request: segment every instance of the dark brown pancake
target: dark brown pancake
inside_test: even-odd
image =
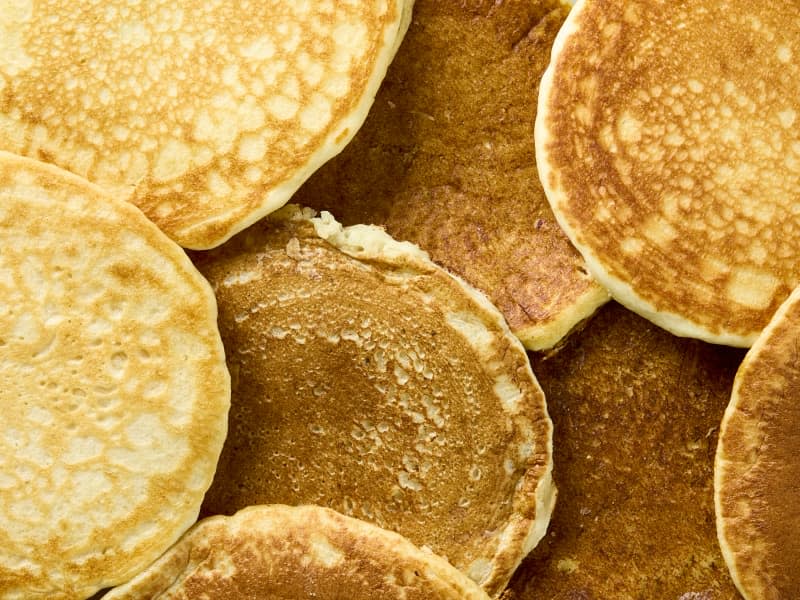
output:
[[[608,298],[606,294],[586,273],[583,261],[557,225],[539,182],[534,156],[533,137],[538,81],[548,62],[551,45],[567,10],[555,0],[463,1],[417,0],[410,28],[362,129],[343,153],[314,176],[295,194],[293,202],[331,211],[343,224],[382,223],[395,238],[413,241],[429,252],[430,257],[484,292],[503,313],[513,332],[531,349],[549,348]]]
[[[614,303],[606,307],[554,357],[544,361],[534,356],[534,367],[547,396],[555,430],[554,476],[560,492],[548,534],[519,569],[506,598],[510,600],[556,599],[565,600],[639,599],[644,600],[732,600],[738,597],[717,544],[714,522],[713,465],[718,426],[729,397],[734,374],[743,352],[672,336]]]
[[[486,298],[433,263],[422,250],[407,242],[399,243],[375,226],[342,227],[327,213],[316,219],[290,205],[197,260],[217,295],[220,329],[232,378],[232,404],[229,433],[214,481],[202,507],[209,513],[228,513],[253,504],[319,504],[398,532],[421,547],[427,547],[447,559],[494,596],[503,590],[516,567],[544,534],[556,495],[551,483],[552,430],[543,395],[531,371],[524,348]]]

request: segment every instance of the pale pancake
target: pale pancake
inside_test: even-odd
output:
[[[552,347],[608,298],[608,293],[589,277],[584,261],[557,224],[539,183],[532,140],[539,80],[548,62],[551,44],[567,11],[555,0],[501,2],[417,0],[413,22],[381,88],[364,127],[340,156],[324,167],[299,190],[293,201],[331,212],[345,224],[368,223],[384,225],[392,236],[419,244],[436,261],[484,292],[504,315],[512,330],[530,350]]]
[[[418,548],[398,534],[318,506],[295,507],[271,505],[248,507],[229,517],[217,516],[202,520],[152,566],[129,583],[103,596],[107,600],[143,600],[157,597],[166,600],[252,600],[299,600],[311,597],[320,599],[485,600],[489,598],[477,585],[441,558]]]
[[[604,308],[552,358],[533,357],[534,370],[546,394],[554,426],[554,479],[560,494],[547,535],[517,571],[504,600],[735,600],[739,598],[719,548],[714,525],[713,468],[717,429],[730,396],[731,385],[743,351],[675,337],[614,303]]]
[[[799,280],[796,265],[799,253],[800,131],[795,122],[800,106],[800,21],[795,2],[756,0],[701,1],[584,0],[577,2],[554,43],[552,61],[541,83],[536,131],[537,163],[547,196],[562,227],[587,260],[590,270],[620,302],[673,333],[730,345],[749,346]]]
[[[186,248],[211,248],[283,204],[313,171],[342,148],[362,123],[410,19],[412,0],[212,2],[195,1],[133,3],[122,1],[85,3],[63,0],[41,2],[0,0],[0,148],[54,163],[121,195],[129,196],[160,228]]]
[[[295,207],[286,207],[209,254],[197,257],[197,264],[215,288],[220,309],[219,323],[233,381],[231,428],[215,479],[204,503],[204,513],[228,513],[256,503],[320,504],[393,530],[445,557],[492,594],[499,593],[520,561],[544,534],[556,494],[551,482],[551,426],[544,399],[522,347],[487,299],[431,262],[414,244],[397,242],[375,226],[342,227],[327,214],[313,221]]]
[[[800,589],[800,434],[800,372],[797,361],[800,342],[800,290],[795,290],[780,308],[746,356],[737,374],[729,405],[723,418],[715,465],[716,522],[720,545],[731,573],[742,595],[749,600],[775,600],[797,597]]]
[[[98,589],[126,581],[158,557],[196,520],[204,493],[210,484],[226,433],[230,385],[216,319],[216,304],[210,288],[182,251],[133,206],[108,195],[86,181],[50,165],[0,152],[0,332],[0,524],[0,597],[11,600],[86,598]]]

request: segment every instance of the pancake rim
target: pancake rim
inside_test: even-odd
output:
[[[204,348],[208,354],[194,359],[199,364],[188,369],[198,370],[203,362],[207,366],[202,389],[183,396],[192,401],[184,415],[191,417],[188,427],[197,432],[201,425],[215,425],[203,430],[206,450],[205,455],[191,454],[185,459],[192,468],[191,472],[184,468],[183,483],[205,490],[210,486],[214,470],[220,454],[227,429],[227,415],[230,399],[230,378],[224,359],[224,348],[216,325],[217,305],[212,289],[182,250],[133,205],[116,198],[95,184],[54,165],[0,150],[0,170],[24,174],[45,191],[43,201],[53,205],[63,204],[65,214],[79,214],[72,202],[85,203],[96,210],[81,218],[86,222],[100,214],[103,224],[113,221],[124,223],[124,230],[133,232],[137,239],[155,251],[183,277],[180,287],[181,295],[187,295],[190,287],[203,311],[190,315],[196,322],[207,321],[208,330],[199,332],[208,343]],[[196,520],[203,494],[186,486],[184,493],[185,506],[174,505],[169,528],[143,536],[134,529],[152,520],[164,521],[153,509],[143,513],[154,502],[139,502],[125,518],[109,518],[110,522],[128,523],[126,534],[136,534],[134,549],[105,548],[109,541],[93,536],[94,541],[86,544],[92,552],[79,557],[69,556],[71,570],[65,575],[56,569],[41,576],[34,576],[24,567],[5,570],[8,580],[0,582],[0,587],[15,585],[13,589],[5,587],[5,593],[19,593],[20,569],[25,573],[25,585],[30,579],[34,585],[50,584],[52,588],[42,591],[23,589],[22,593],[48,594],[48,598],[71,598],[78,594],[89,594],[130,577],[154,559]],[[22,561],[44,570],[65,562],[65,556],[52,554],[52,564],[27,557]],[[53,527],[41,528],[48,537],[47,541],[64,551],[63,534]],[[18,196],[20,203],[26,200],[25,196],[3,186],[9,197]],[[81,568],[99,559],[101,563],[87,573]],[[146,476],[147,485],[154,485],[157,473]],[[89,350],[87,340],[80,339],[76,345]],[[113,248],[111,237],[106,234],[106,250]],[[163,497],[174,499],[169,489],[160,492]],[[124,450],[135,446],[134,441],[119,447]],[[174,477],[181,472],[173,468],[168,475]],[[177,356],[175,350],[170,350],[165,356]],[[130,397],[131,392],[117,392],[124,397]],[[127,410],[133,414],[147,414],[138,410]],[[58,449],[65,455],[68,449],[66,445]],[[163,539],[162,544],[151,543],[155,539]],[[74,467],[69,461],[59,466]],[[47,240],[47,248],[52,246],[54,240]],[[104,455],[103,464],[108,466],[109,460]],[[121,345],[127,350],[136,344]],[[93,407],[100,402],[95,394]],[[74,438],[64,435],[64,442]],[[32,380],[28,387],[36,387]],[[92,373],[90,382],[96,381]],[[72,509],[69,514],[77,518]],[[1,571],[8,565],[0,565]]]
[[[580,15],[593,0],[576,0],[562,28],[557,35],[551,53],[551,60],[544,74],[541,82],[534,133],[538,172],[546,195],[558,223],[583,257],[592,276],[609,291],[613,298],[630,310],[677,336],[698,339],[709,343],[748,348],[756,341],[759,331],[748,334],[734,332],[723,327],[716,333],[709,330],[702,324],[686,315],[658,308],[638,295],[630,283],[610,273],[598,256],[588,244],[582,242],[579,232],[570,223],[559,207],[568,198],[558,182],[558,178],[550,163],[545,146],[554,139],[547,120],[549,93],[554,84],[556,65],[562,50],[573,36],[580,35],[577,22]]]
[[[447,282],[462,294],[463,302],[475,306],[479,320],[492,329],[493,340],[501,340],[516,357],[510,360],[520,372],[524,370],[524,379],[530,386],[526,403],[536,407],[537,420],[539,416],[538,392],[541,394],[541,425],[537,424],[527,436],[535,440],[536,450],[545,460],[535,465],[530,458],[520,459],[521,471],[513,480],[516,484],[509,496],[509,515],[498,523],[497,533],[486,540],[496,540],[497,548],[491,552],[477,553],[471,563],[462,568],[490,594],[499,594],[523,559],[545,534],[555,501],[556,490],[552,480],[553,428],[547,412],[546,400],[533,372],[522,344],[510,331],[501,314],[484,295],[430,260],[427,253],[414,244],[395,240],[379,227],[368,225],[356,225],[344,227],[326,212],[315,218],[314,211],[289,204],[267,218],[278,222],[305,223],[313,227],[308,233],[308,239],[317,240],[357,262],[376,263],[400,270],[445,277]],[[498,404],[498,410],[509,417],[520,416],[527,422],[536,422],[520,409],[513,410],[504,406],[498,393],[492,400]],[[489,349],[480,350],[465,334],[457,332],[471,347],[477,359],[483,352],[498,356],[494,341]],[[225,269],[218,275],[208,275],[214,286],[221,285],[222,277],[230,277],[233,272]],[[473,533],[469,539],[480,540],[480,534]],[[520,440],[521,432],[515,435],[516,442]]]

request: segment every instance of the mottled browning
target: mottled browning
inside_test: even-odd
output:
[[[534,356],[534,368],[545,392],[554,424],[554,478],[560,493],[548,534],[519,569],[504,600],[736,600],[739,596],[728,574],[715,536],[712,469],[718,429],[742,351],[675,337],[613,303],[605,308],[554,357],[545,360]]]
[[[737,374],[731,399],[722,424],[715,466],[715,485],[718,535],[728,566],[742,594],[750,600],[778,600],[796,597],[800,586],[800,422],[800,331],[800,291],[795,291],[780,309],[745,358]]]
[[[324,241],[306,218],[285,209],[259,223],[211,253],[197,257],[197,264],[215,288],[220,308],[219,322],[233,380],[233,397],[229,435],[215,480],[204,502],[205,513],[228,513],[254,503],[321,504],[398,532],[444,556],[493,594],[501,591],[521,559],[543,535],[555,495],[550,485],[550,424],[542,394],[532,374],[523,349],[488,301],[435,265],[414,245],[397,243],[375,227],[341,229],[332,219],[316,222]]]
[[[126,581],[158,557],[196,520],[204,493],[210,484],[226,433],[230,388],[211,289],[180,249],[133,206],[113,197],[86,181],[50,165],[0,152],[0,495],[0,597],[10,600],[86,598],[98,589]]]
[[[432,258],[486,293],[527,347],[534,349],[550,348],[608,298],[606,293],[587,275],[583,261],[557,225],[538,180],[532,140],[539,79],[548,62],[551,44],[567,12],[556,0],[466,1],[418,0],[408,33],[386,78],[364,127],[340,156],[324,167],[299,190],[293,201],[330,211],[343,223],[382,223],[394,237],[413,241],[429,252]]]
[[[538,166],[544,186],[559,222],[586,259],[591,271],[623,304],[674,333],[732,345],[749,346],[799,280],[796,265],[800,249],[798,222],[800,181],[800,131],[795,123],[800,106],[800,17],[794,0],[649,1],[635,0],[585,0],[577,3],[554,44],[553,60],[542,81],[536,132]]]
[[[418,548],[399,535],[321,507],[311,506],[293,507],[273,505],[248,507],[229,517],[218,516],[201,521],[158,561],[130,583],[111,591],[105,598],[109,600],[148,600],[156,597],[163,600],[279,600],[309,598],[324,600],[348,599],[409,600],[488,600],[488,596],[473,582],[441,558]]]
[[[341,149],[362,123],[385,71],[409,23],[412,0],[210,2],[82,3],[60,0],[1,0],[0,5],[0,148],[54,163],[130,199],[179,244],[199,249],[217,245],[261,216],[281,206],[314,170]]]

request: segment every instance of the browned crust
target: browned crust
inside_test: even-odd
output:
[[[800,187],[800,141],[793,123],[800,108],[800,68],[791,57],[799,51],[800,20],[789,4],[743,0],[724,2],[652,2],[613,0],[579,1],[554,46],[553,61],[543,80],[536,134],[540,171],[550,201],[562,226],[586,258],[590,269],[620,302],[675,333],[727,344],[748,346],[798,281],[795,265],[800,248],[796,229],[797,191]]]
[[[399,535],[321,507],[313,506],[292,507],[274,505],[248,507],[230,517],[214,517],[201,521],[155,564],[129,584],[112,591],[105,597],[111,600],[129,600],[156,597],[168,600],[212,598],[216,600],[241,600],[255,598],[278,600],[308,598],[332,599],[341,597],[418,600],[485,600],[489,597],[470,580],[442,559],[418,548]]]
[[[800,586],[800,539],[797,534],[800,524],[800,402],[800,336],[796,325],[800,322],[800,293],[794,292],[770,323],[746,357],[738,372],[730,404],[723,420],[716,460],[715,484],[718,534],[727,561],[739,589],[747,599],[776,600],[795,596]]]
[[[551,43],[567,11],[555,0],[493,2],[478,0],[458,3],[418,0],[410,29],[389,71],[364,127],[340,156],[324,167],[299,190],[293,201],[332,212],[342,223],[382,223],[394,237],[413,241],[429,252],[432,259],[481,289],[503,313],[513,332],[531,349],[550,348],[607,299],[607,294],[587,275],[583,261],[557,225],[538,180],[532,139],[539,79],[548,62]]]
[[[743,351],[674,337],[614,303],[600,310],[583,331],[576,334],[556,356],[546,359],[533,355],[535,372],[546,394],[554,426],[554,477],[560,493],[547,536],[521,565],[503,600],[609,600],[735,600],[739,597],[719,549],[714,528],[712,473],[718,425],[727,404],[734,375]]]
[[[352,258],[318,237],[308,221],[286,221],[287,209],[263,221],[209,254],[196,256],[198,266],[215,288],[220,308],[220,326],[234,380],[230,432],[215,480],[204,502],[205,514],[228,513],[254,503],[323,504],[398,532],[444,556],[493,594],[501,592],[519,562],[544,532],[555,492],[550,486],[551,427],[543,398],[521,346],[489,303],[415,251]],[[470,343],[450,321],[480,323]],[[516,395],[504,406],[494,390],[501,382]]]

